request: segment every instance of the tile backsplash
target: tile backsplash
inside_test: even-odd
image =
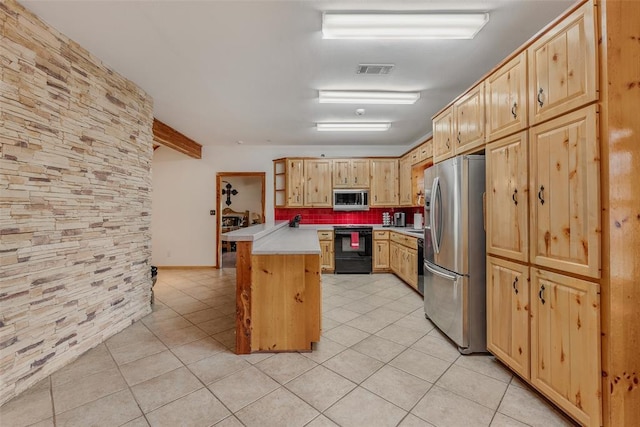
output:
[[[405,212],[407,219],[407,223],[411,223],[413,219],[413,213],[422,213],[422,208],[418,207],[404,207],[400,208],[372,208],[368,211],[343,212],[334,210],[330,208],[275,208],[275,220],[289,220],[299,213],[302,217],[301,224],[382,224],[382,214],[385,212]]]

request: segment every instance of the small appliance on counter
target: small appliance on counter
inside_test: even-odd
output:
[[[397,212],[395,213],[394,214],[394,226],[397,227],[405,227],[406,225],[406,220],[405,213],[403,212]]]
[[[391,225],[391,217],[389,212],[384,212],[382,216],[382,223],[383,227],[390,227]]]
[[[293,227],[298,228],[301,220],[301,216],[302,215],[298,214],[289,221],[289,227]]]

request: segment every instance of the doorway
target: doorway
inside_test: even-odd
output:
[[[216,224],[216,236],[217,240],[216,261],[217,268],[235,268],[235,245],[230,242],[222,242],[219,236],[223,233],[265,222],[265,172],[222,172],[216,174],[217,185],[216,202],[218,213]]]

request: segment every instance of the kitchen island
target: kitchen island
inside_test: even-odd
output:
[[[311,344],[320,340],[321,317],[320,248],[316,232],[312,230],[287,227],[287,221],[256,225],[222,234],[221,240],[236,242],[236,354],[245,354],[253,352],[311,351]]]

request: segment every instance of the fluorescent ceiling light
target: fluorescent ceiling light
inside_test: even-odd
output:
[[[414,104],[420,97],[420,92],[396,92],[374,91],[343,91],[319,90],[319,103],[362,104]]]
[[[472,39],[483,27],[489,21],[489,13],[387,13],[383,14],[375,13],[341,13],[323,12],[322,32],[325,39]]]
[[[320,131],[385,131],[389,129],[391,124],[390,122],[373,122],[365,123],[367,122],[349,123],[340,122],[336,123],[316,123],[317,130]]]

